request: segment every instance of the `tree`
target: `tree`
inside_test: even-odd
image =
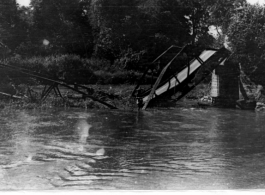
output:
[[[32,42],[41,46],[44,40],[48,40],[49,45],[45,47],[53,53],[73,53],[78,54],[84,56],[90,56],[92,52],[92,48],[93,40],[91,28],[87,15],[87,7],[89,2],[85,1],[73,0],[44,0],[40,1],[38,0],[34,0],[31,4],[34,10],[33,17],[33,24],[31,32],[31,40]]]
[[[264,7],[258,5],[251,5],[247,4],[245,7],[233,15],[232,21],[229,25],[227,35],[229,38],[230,45],[235,53],[238,60],[246,74],[257,84],[265,85],[264,73],[265,75],[265,37],[264,33],[265,27],[265,22]]]
[[[219,0],[213,1],[209,0],[205,0],[205,4],[210,14],[209,23],[214,26],[219,28],[216,29],[221,29],[222,34],[226,34],[226,32],[233,17],[236,12],[237,14],[237,10],[242,8],[247,2],[246,0]]]
[[[16,48],[19,44],[25,40],[26,34],[26,29],[24,24],[20,19],[19,11],[18,9],[18,5],[16,4],[16,0],[1,0],[0,5],[0,41],[2,42],[9,47],[12,52],[14,52]]]
[[[107,1],[109,0],[95,0],[91,2],[90,19],[94,30],[95,40],[95,53],[99,56],[114,60],[124,55],[128,50],[137,52],[142,51],[149,53],[150,59],[157,55],[173,44],[180,46],[190,43],[195,47],[208,47],[214,44],[214,38],[208,34],[210,25],[214,25],[225,33],[228,24],[233,13],[234,8],[244,3],[246,0],[220,0],[216,1],[208,0],[188,0],[184,1],[176,0],[135,0],[131,1],[119,0]]]
[[[90,18],[95,34],[95,54],[108,59],[114,62],[115,59],[119,59],[126,63],[121,67],[130,67],[126,65],[129,60],[128,56],[132,56],[137,58],[142,58],[144,54],[148,53],[147,57],[149,62],[171,45],[183,45],[189,41],[190,34],[190,25],[188,20],[185,16],[186,8],[184,10],[181,2],[174,0],[151,1],[147,0],[135,0],[131,1],[117,0],[112,1],[104,0],[96,0],[92,2]],[[133,65],[137,69],[137,64],[134,60]]]
[[[136,19],[138,16],[137,5],[137,1],[135,0],[128,1],[124,0],[115,0],[111,1],[105,0],[96,0],[92,1],[90,13],[90,20],[92,25],[94,29],[95,43],[95,54],[106,58],[112,61],[120,56],[121,52],[131,47],[132,43],[137,40],[139,33],[141,30],[137,24]]]

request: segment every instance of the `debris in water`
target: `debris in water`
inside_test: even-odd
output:
[[[105,153],[105,149],[103,148],[101,149],[100,149],[96,151],[96,155],[104,155]]]

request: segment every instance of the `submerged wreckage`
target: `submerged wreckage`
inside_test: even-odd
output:
[[[206,106],[231,107],[232,108],[238,107],[242,109],[253,109],[257,106],[262,107],[263,105],[254,101],[250,101],[241,81],[242,72],[239,65],[230,61],[231,52],[224,47],[220,49],[206,49],[200,53],[195,54],[190,52],[189,46],[187,45],[181,48],[175,46],[171,46],[159,56],[149,65],[134,89],[130,97],[136,98],[137,100],[138,109],[145,110],[147,107],[163,105],[170,103],[174,104],[180,100],[205,79],[211,75],[211,88],[209,96],[202,98],[198,104]],[[40,102],[45,101],[48,95],[53,91],[55,94],[63,99],[63,97],[58,86],[62,86],[73,91],[83,98],[88,98],[112,109],[116,109],[117,107],[98,98],[94,97],[91,92],[91,88],[76,84],[74,86],[63,80],[51,78],[21,67],[4,64],[0,64],[0,68],[8,69],[10,71],[18,72],[28,77],[31,77],[40,81],[45,84],[41,93]],[[156,74],[156,81],[149,87],[143,84],[145,77],[152,75],[152,79],[155,72]],[[18,99],[21,97],[0,92],[1,95],[9,96]],[[172,52],[176,47],[178,52]],[[166,56],[166,60],[162,59]]]
[[[175,61],[177,61],[178,57],[182,55],[186,55],[186,46],[184,46],[162,70],[152,86],[146,88],[142,87],[142,82],[147,73],[154,71],[154,64],[158,62],[160,58],[174,47],[171,47],[163,53],[148,67],[132,93],[133,97],[137,98],[138,108],[145,110],[148,106],[161,105],[165,103],[175,103],[185,96],[203,80],[211,75],[211,88],[209,96],[201,98],[198,103],[199,105],[225,107],[245,109],[255,109],[256,105],[256,101],[250,101],[245,91],[240,78],[242,72],[240,69],[239,64],[233,63],[230,59],[232,53],[224,47],[220,49],[206,49],[197,56],[191,56],[194,58],[185,63],[187,64],[176,71],[170,70],[170,67],[176,65]],[[166,77],[165,76],[165,72],[169,72]],[[243,96],[243,100],[239,98]]]

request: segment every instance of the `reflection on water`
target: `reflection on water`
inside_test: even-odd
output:
[[[0,189],[136,189],[217,189],[264,188],[263,179],[265,175],[265,143],[264,114],[255,112],[223,109],[197,109],[178,108],[171,110],[157,110],[140,112],[114,111],[84,111],[80,110],[34,111],[13,111],[0,113],[1,136],[0,149]]]

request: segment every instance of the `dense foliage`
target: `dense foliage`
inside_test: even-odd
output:
[[[15,66],[17,65],[35,72],[42,76],[49,75],[53,79],[66,81],[70,84],[78,83],[87,84],[132,84],[135,80],[141,76],[141,74],[134,71],[126,70],[122,70],[118,67],[111,66],[109,61],[103,59],[89,58],[89,59],[79,57],[81,56],[70,54],[67,55],[63,54],[58,55],[40,56],[28,58],[22,58],[17,56],[9,59],[9,64]],[[13,71],[9,71],[7,76],[6,72],[2,71],[0,73],[0,82],[10,81],[15,84],[25,83],[32,84],[45,84],[43,83],[39,83],[39,80],[33,81],[32,82],[32,78],[26,76]],[[151,78],[147,77],[145,82],[148,82]]]
[[[184,1],[176,0],[133,0],[129,1],[121,0],[52,0],[32,0],[29,7],[19,7],[15,0],[4,0],[0,2],[0,21],[1,29],[0,40],[12,50],[22,55],[32,55],[69,54],[76,54],[88,57],[93,55],[105,58],[113,62],[117,59],[126,56],[127,53],[132,53],[140,56],[146,54],[148,50],[148,55],[156,55],[163,50],[173,44],[181,46],[187,43],[198,44],[203,44],[208,47],[213,43],[213,39],[207,32],[209,31],[208,27],[212,25],[220,26],[227,22],[225,17],[220,17],[220,9],[226,17],[235,6],[234,1],[228,0],[223,1],[201,0],[188,0]],[[236,0],[239,2],[245,1],[243,0]]]
[[[23,60],[27,61],[28,66],[38,67],[38,60],[45,60],[51,64],[61,64],[49,66],[42,62],[43,71],[52,73],[58,77],[72,78],[72,74],[79,75],[83,74],[92,75],[102,75],[106,78],[113,78],[113,74],[120,74],[119,78],[126,72],[124,78],[133,77],[132,72],[140,72],[145,68],[147,63],[152,61],[167,48],[172,45],[183,46],[187,44],[191,45],[190,50],[197,48],[214,47],[219,48],[223,46],[225,37],[228,37],[235,58],[249,76],[259,84],[265,84],[265,80],[262,76],[265,71],[265,52],[265,40],[263,32],[265,24],[264,7],[257,5],[250,5],[244,0],[150,0],[38,0],[31,0],[30,7],[20,7],[15,0],[0,0],[0,47],[1,59],[11,55],[14,63],[14,56],[19,56],[16,63],[23,65]],[[87,59],[104,62],[102,65],[90,67]],[[217,39],[213,38],[209,33],[209,27],[214,28],[219,35]]]
[[[250,77],[256,84],[265,85],[264,73],[265,75],[265,37],[264,33],[265,27],[265,11],[263,6],[257,5],[252,6],[248,5],[242,9],[237,12],[233,17],[233,19],[229,26],[227,34],[229,38],[230,46],[233,50],[238,61],[241,64],[242,68]]]

